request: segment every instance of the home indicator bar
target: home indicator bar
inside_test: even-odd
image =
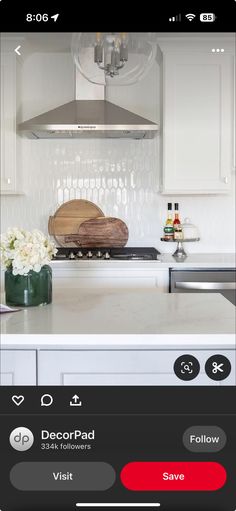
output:
[[[89,507],[95,507],[99,508],[106,507],[118,507],[116,508],[123,507],[141,507],[139,508],[149,507],[153,508],[154,507],[160,507],[161,504],[159,503],[78,503],[77,502],[76,507],[82,507],[80,508]]]

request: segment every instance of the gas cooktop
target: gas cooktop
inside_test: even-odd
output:
[[[156,248],[152,247],[134,247],[112,248],[89,248],[81,248],[59,247],[56,256],[52,259],[57,260],[91,260],[147,260],[149,261],[154,260],[159,260],[158,256],[160,253]]]

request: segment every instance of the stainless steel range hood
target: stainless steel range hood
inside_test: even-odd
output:
[[[108,101],[104,100],[74,100],[20,124],[18,129],[29,138],[41,139],[50,138],[134,138],[138,139],[149,138],[153,138],[156,133],[158,128],[156,124]]]
[[[40,139],[46,139],[50,138],[55,139],[84,138],[132,138],[136,139],[153,138],[158,130],[158,126],[153,122],[114,104],[105,99],[105,87],[97,86],[90,83],[76,71],[76,78],[75,82],[76,90],[76,99],[72,101],[24,122],[18,125],[18,128],[21,133],[29,138]]]

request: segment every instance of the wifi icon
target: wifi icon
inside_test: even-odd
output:
[[[191,21],[197,16],[195,14],[189,13],[190,14],[186,14],[185,17],[190,21]]]

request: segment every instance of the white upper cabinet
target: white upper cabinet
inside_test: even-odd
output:
[[[163,159],[162,193],[169,194],[208,194],[227,193],[231,187],[231,175],[233,168],[233,153],[234,111],[233,99],[234,89],[234,48],[230,41],[219,36],[218,45],[211,39],[195,41],[189,39],[168,41],[168,44],[163,43]],[[212,53],[212,48],[221,50]]]
[[[6,38],[2,35],[1,42],[1,77],[0,81],[1,97],[1,194],[8,194],[12,195],[22,193],[21,172],[20,138],[17,134],[17,95],[19,98],[19,84],[18,80],[19,70],[21,65],[20,60],[14,50],[19,44],[19,40],[12,37]]]

